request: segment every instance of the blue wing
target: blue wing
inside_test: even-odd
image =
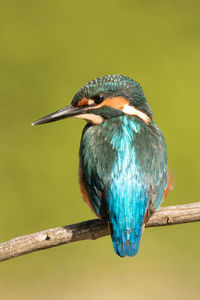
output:
[[[110,225],[113,244],[116,253],[121,256],[134,256],[138,250],[142,233],[142,227],[146,213],[149,209],[154,210],[158,208],[162,199],[167,180],[167,155],[165,142],[162,134],[159,129],[153,122],[148,126],[138,119],[131,117],[121,117],[113,124],[102,123],[103,128],[98,130],[97,126],[90,127],[83,135],[80,156],[82,160],[83,168],[83,177],[91,201],[97,214],[109,221]]]

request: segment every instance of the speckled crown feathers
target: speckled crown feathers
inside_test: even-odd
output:
[[[101,93],[111,97],[122,96],[126,97],[128,100],[133,101],[135,105],[140,105],[145,104],[146,100],[145,96],[141,87],[137,82],[126,76],[118,74],[113,74],[115,75],[107,75],[96,78],[90,81],[86,84],[82,86],[80,90],[77,92],[72,101],[72,105],[76,105],[78,101],[84,97],[88,98],[92,98],[95,94]]]

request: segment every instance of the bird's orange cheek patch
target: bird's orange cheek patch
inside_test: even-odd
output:
[[[121,97],[115,97],[113,98],[108,98],[100,104],[95,107],[97,108],[101,108],[99,107],[107,106],[111,107],[115,109],[121,110],[125,107],[123,106],[128,104],[128,102],[125,98]]]

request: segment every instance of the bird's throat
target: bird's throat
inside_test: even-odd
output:
[[[104,118],[101,116],[94,114],[82,114],[80,115],[76,115],[75,118],[83,119],[90,123],[98,125],[102,124],[104,122]]]

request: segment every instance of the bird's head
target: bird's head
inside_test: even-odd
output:
[[[37,125],[47,123],[66,118],[71,117],[81,118],[93,124],[99,124],[103,123],[105,119],[109,119],[124,115],[130,115],[135,116],[143,120],[147,125],[152,118],[152,112],[146,101],[145,96],[141,87],[137,82],[128,77],[121,75],[106,75],[92,80],[83,86],[75,95],[70,105],[59,110],[36,121],[31,125]]]

